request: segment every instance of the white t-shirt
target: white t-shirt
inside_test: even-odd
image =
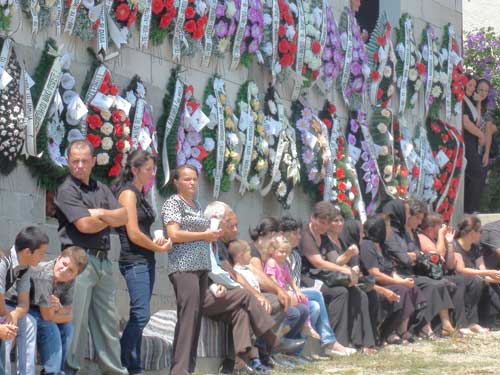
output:
[[[258,291],[259,293],[261,292],[259,284],[257,279],[253,273],[248,266],[234,265],[234,270],[244,277],[251,287]]]

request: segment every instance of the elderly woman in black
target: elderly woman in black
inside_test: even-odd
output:
[[[390,223],[387,216],[380,214],[369,218],[364,225],[364,237],[361,243],[360,256],[362,272],[374,277],[376,282],[375,291],[384,298],[380,300],[381,307],[377,325],[381,338],[390,344],[398,344],[408,341],[414,341],[408,330],[409,319],[416,311],[418,315],[425,305],[426,301],[420,290],[416,286],[413,278],[399,276],[394,270],[392,262],[383,249],[383,245],[390,236]]]
[[[473,215],[468,215],[456,227],[455,239],[453,246],[455,251],[456,265],[456,271],[460,274],[471,276],[479,276],[484,280],[485,285],[479,306],[479,317],[481,322],[486,326],[494,325],[496,316],[500,313],[500,271],[486,269],[481,251],[478,245],[480,240],[481,232],[481,223],[477,216]],[[477,332],[484,332],[488,330],[481,327]]]
[[[221,230],[210,230],[210,220],[204,217],[200,204],[194,199],[198,188],[198,170],[189,164],[178,167],[175,171],[173,179],[177,192],[166,200],[161,211],[167,234],[173,244],[173,248],[168,254],[168,274],[176,295],[177,311],[177,323],[175,329],[173,348],[173,357],[171,369],[171,375],[184,375],[195,371],[197,349],[201,323],[201,309],[208,286],[208,272],[211,268],[210,257],[210,243],[218,240],[221,234]]]
[[[444,280],[435,280],[428,277],[415,275],[413,267],[415,265],[417,254],[419,247],[418,240],[414,232],[421,223],[425,214],[425,206],[418,204],[414,205],[413,210],[413,215],[410,209],[410,205],[399,199],[393,199],[385,204],[383,208],[383,213],[389,214],[391,227],[389,239],[385,241],[383,246],[386,253],[392,259],[395,264],[395,269],[399,275],[413,278],[417,287],[421,290],[427,300],[427,304],[423,315],[426,319],[420,319],[415,323],[415,328],[423,338],[436,339],[430,324],[435,317],[439,316],[442,324],[442,329],[445,334],[450,334],[454,332],[454,328],[449,317],[449,310],[454,308],[448,289],[449,283]]]
[[[338,237],[340,233],[330,233],[330,239],[327,233],[335,221],[341,231],[343,220],[340,211],[329,202],[323,201],[315,204],[313,208],[309,223],[303,228],[300,246],[303,258],[303,276],[302,281],[304,286],[309,287],[313,286],[315,282],[311,275],[310,271],[316,269],[323,269],[348,275],[350,282],[349,287],[341,286],[328,287],[322,284],[321,290],[328,308],[330,323],[336,334],[338,341],[345,346],[350,344],[362,348],[364,352],[369,354],[375,352],[375,339],[370,317],[370,311],[368,298],[365,292],[355,286],[358,280],[358,271],[346,265],[351,260],[344,256]],[[337,263],[340,257],[342,264]]]

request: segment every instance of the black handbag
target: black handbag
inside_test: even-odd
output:
[[[428,277],[435,280],[439,280],[443,278],[443,263],[441,257],[437,254],[429,254],[421,252],[417,252],[416,263],[414,268],[416,275]]]
[[[316,279],[322,281],[325,286],[329,287],[341,286],[348,287],[351,281],[350,276],[340,272],[337,272],[324,269],[309,269],[309,275],[312,279]]]
[[[355,285],[365,292],[369,292],[372,291],[375,285],[375,277],[371,275],[365,275],[361,277],[360,277],[357,285]]]

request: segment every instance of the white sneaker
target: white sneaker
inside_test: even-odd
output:
[[[326,348],[325,351],[325,355],[329,357],[340,356],[350,356],[356,352],[356,350],[349,348],[344,348],[344,350],[340,351],[341,350],[336,350],[328,348]]]

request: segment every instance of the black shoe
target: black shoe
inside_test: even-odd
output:
[[[304,346],[305,344],[305,340],[301,339],[290,339],[282,338],[280,339],[280,343],[278,346],[275,350],[278,352],[283,353],[296,353],[301,350]]]
[[[219,366],[218,374],[232,374],[234,369],[234,362],[232,359],[226,358],[222,361],[220,368]]]
[[[262,362],[257,358],[250,360],[250,367],[258,374],[266,375],[270,373],[270,369],[264,365],[263,366]]]
[[[233,373],[233,374],[237,375],[252,374],[258,374],[258,372],[257,372],[249,366],[247,365],[245,365],[245,366],[239,369],[235,369]]]

